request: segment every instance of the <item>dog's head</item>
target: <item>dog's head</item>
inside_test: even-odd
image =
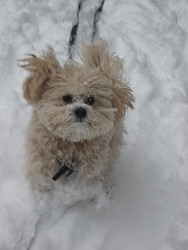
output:
[[[56,59],[52,48],[40,58],[33,55],[23,60],[24,64],[20,65],[31,73],[23,84],[23,88],[24,96],[28,103],[34,105],[36,109],[39,121],[54,135],[60,137],[65,140],[76,142],[86,140],[90,140],[105,134],[118,124],[124,115],[127,107],[133,108],[132,103],[134,99],[130,88],[122,77],[123,69],[123,61],[113,54],[109,53],[106,42],[101,40],[97,44],[89,45],[84,45],[80,48],[79,52],[83,65],[70,60],[62,68]]]

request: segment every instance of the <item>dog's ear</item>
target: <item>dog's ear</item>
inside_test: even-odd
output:
[[[53,78],[56,73],[58,68],[60,67],[59,63],[56,59],[52,48],[48,48],[48,51],[45,53],[40,57],[36,57],[35,55],[31,54],[30,53],[29,57],[19,61],[22,63],[18,64],[18,65],[26,70],[30,73],[28,77],[26,79],[23,84],[23,93],[24,97],[27,101],[29,104],[33,104],[37,102],[40,98],[42,94],[44,84],[49,80]]]
[[[133,105],[134,99],[131,88],[129,87],[125,81],[126,80],[115,80],[117,81],[113,81],[113,91],[114,95],[113,99],[112,104],[114,108],[117,108],[117,111],[115,117],[115,123],[119,123],[122,118],[123,118],[128,107],[132,109],[135,107]]]
[[[131,88],[128,85],[125,79],[123,79],[124,65],[124,60],[119,58],[115,53],[110,54],[109,50],[108,50],[106,41],[100,40],[98,43],[90,45],[83,44],[79,50],[79,54],[81,59],[83,63],[86,67],[99,68],[102,73],[107,76],[108,80],[112,82],[112,86],[114,95],[112,104],[114,108],[117,108],[117,111],[115,119],[115,123],[118,123],[124,115],[127,108],[130,107],[132,110],[134,107],[133,105],[134,99]]]

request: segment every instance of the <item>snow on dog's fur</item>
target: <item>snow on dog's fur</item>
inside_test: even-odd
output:
[[[82,65],[72,60],[68,60],[62,68],[56,59],[53,50],[49,49],[43,56],[39,57],[32,55],[22,61],[21,67],[29,71],[29,75],[23,85],[24,98],[33,106],[33,112],[31,120],[29,124],[26,145],[27,161],[26,166],[27,178],[32,188],[39,191],[48,191],[53,190],[57,182],[63,187],[67,182],[87,182],[91,180],[93,182],[101,180],[103,184],[118,157],[120,148],[123,142],[123,119],[125,112],[128,107],[133,108],[133,104],[134,99],[130,88],[122,77],[123,71],[123,61],[117,56],[109,52],[106,41],[100,40],[98,43],[90,45],[83,44],[79,51],[80,57],[83,63]],[[74,173],[68,177],[62,175],[56,182],[52,178],[59,170],[59,163],[56,159],[60,159],[64,163],[72,165]]]

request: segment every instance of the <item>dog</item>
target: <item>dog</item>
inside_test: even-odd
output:
[[[123,144],[123,118],[128,107],[133,109],[134,98],[131,89],[123,77],[124,67],[124,61],[118,57],[115,53],[110,53],[107,42],[100,39],[97,43],[89,45],[83,44],[78,50],[82,64],[70,59],[61,67],[51,47],[41,56],[30,55],[22,61],[20,66],[30,73],[23,84],[23,94],[25,99],[33,108],[32,116],[28,126],[28,130],[26,138],[26,153],[27,157],[26,170],[26,176],[32,189],[44,192],[48,192],[54,189],[57,182],[62,186],[67,182],[73,182],[78,179],[82,182],[101,180],[104,184],[112,170],[114,165],[119,156],[120,149]]]

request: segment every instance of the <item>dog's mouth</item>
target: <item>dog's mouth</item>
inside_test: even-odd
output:
[[[85,122],[86,119],[84,118],[77,118],[75,119],[76,123],[81,123]]]

